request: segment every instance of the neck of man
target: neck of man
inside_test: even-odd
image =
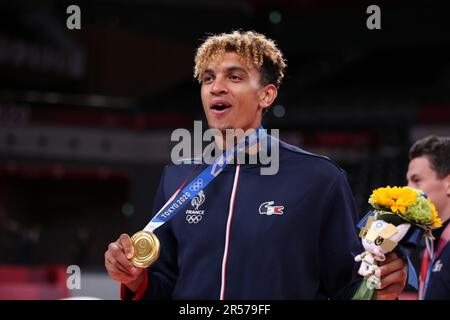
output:
[[[215,135],[215,142],[220,150],[229,150],[233,148],[247,136],[249,135],[244,134],[250,130],[254,130],[255,133],[258,134],[258,130],[259,126],[258,127],[245,130],[233,131],[232,133],[228,132],[228,136],[226,130],[220,131],[220,135],[219,133]],[[257,153],[260,149],[260,144],[258,143],[246,148],[246,153],[252,154]],[[228,130],[233,130],[232,128]]]
[[[450,218],[450,199],[444,207],[443,207],[441,211],[438,211],[439,217],[441,218],[442,224]]]

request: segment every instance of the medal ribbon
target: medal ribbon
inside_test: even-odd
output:
[[[145,231],[152,232],[172,218],[188,203],[214,179],[218,176],[231,161],[235,155],[254,145],[260,140],[265,138],[267,134],[265,130],[261,127],[251,134],[243,138],[243,140],[234,147],[226,151],[220,156],[210,165],[206,168],[198,175],[186,186],[184,186],[187,181],[185,181],[151,220],[143,230]]]

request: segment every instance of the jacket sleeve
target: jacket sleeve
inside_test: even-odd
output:
[[[320,249],[321,283],[321,290],[328,298],[335,299],[351,299],[357,288],[360,283],[361,279],[356,277],[354,256],[363,251],[361,243],[357,233],[356,225],[358,216],[354,199],[347,180],[345,172],[341,171],[329,188],[324,200],[325,206],[324,216],[321,227]]]
[[[122,285],[121,290],[121,299],[133,299],[135,300],[146,299],[152,300],[161,299],[171,299],[172,295],[178,275],[176,240],[173,235],[170,225],[169,221],[154,231],[160,242],[161,248],[159,259],[150,267],[146,270],[147,274],[141,286],[135,294]],[[166,166],[159,184],[156,195],[153,208],[154,215],[158,212],[169,198],[165,193],[164,187],[166,178],[167,166]]]

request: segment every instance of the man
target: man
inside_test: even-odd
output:
[[[351,298],[360,281],[352,281],[354,266],[353,256],[363,251],[355,229],[357,214],[345,174],[336,164],[327,158],[311,154],[280,141],[279,148],[279,171],[274,175],[261,176],[259,170],[261,165],[237,164],[228,166],[203,192],[202,219],[194,223],[182,212],[154,231],[161,241],[161,258],[147,270],[134,268],[130,263],[132,249],[129,235],[123,235],[109,247],[105,255],[105,265],[110,277],[122,283],[122,298],[227,299],[308,299]],[[224,131],[228,129],[255,129],[260,126],[263,114],[276,98],[286,65],[281,53],[273,42],[257,32],[237,32],[211,36],[198,49],[195,60],[195,75],[200,82],[202,103],[210,127]],[[403,288],[406,280],[406,264],[395,254],[391,254],[381,268],[382,281],[378,299],[395,299]],[[192,171],[192,164],[166,166],[156,197],[154,211],[158,211]]]
[[[450,236],[449,217],[450,219],[450,137],[443,137],[429,136],[417,141],[411,148],[409,154],[410,161],[407,176],[409,186],[419,189],[425,192],[430,199],[435,205],[440,218],[443,224],[440,228],[433,230],[433,234],[435,239],[430,248],[431,253],[425,250],[422,263],[421,278],[421,283],[419,295],[419,299],[450,299],[450,248],[446,243]]]

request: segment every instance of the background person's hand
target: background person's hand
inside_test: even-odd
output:
[[[407,276],[407,264],[396,252],[392,252],[386,255],[386,260],[379,263],[380,267],[381,281],[381,289],[377,291],[377,300],[392,300],[397,299],[401,292],[403,291],[406,284]]]
[[[143,272],[145,269],[133,267],[129,259],[132,259],[133,251],[131,239],[127,234],[122,234],[117,241],[110,243],[108,249],[105,253],[105,267],[110,277],[115,280],[126,285],[132,291],[136,292],[143,280]]]

